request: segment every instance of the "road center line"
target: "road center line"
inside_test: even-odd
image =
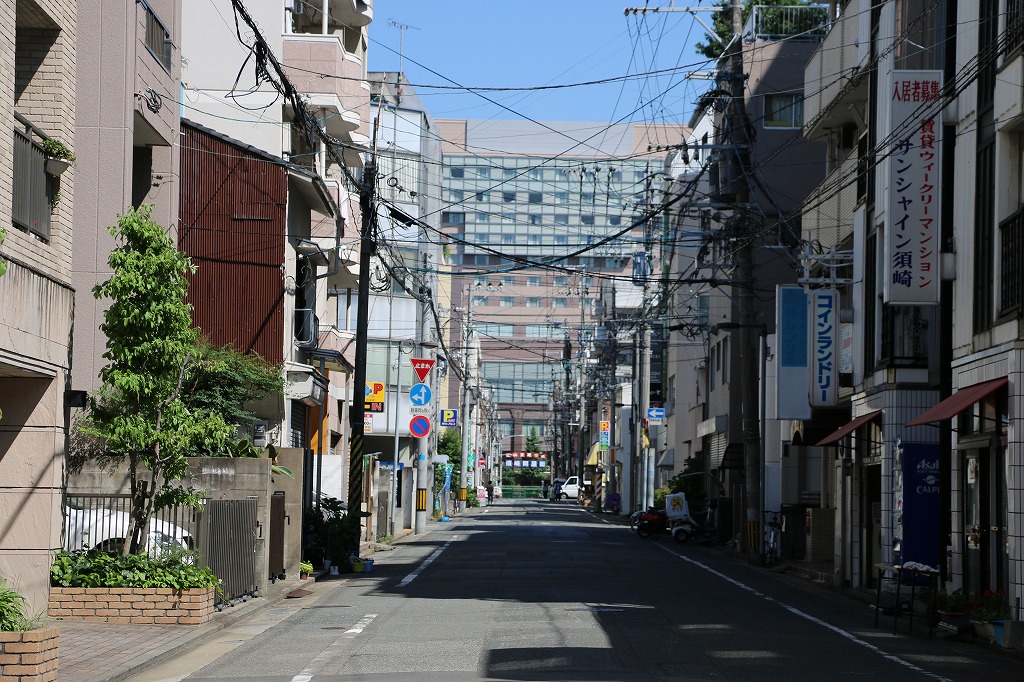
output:
[[[398,583],[397,587],[401,588],[407,586],[445,550],[451,543],[457,539],[457,536],[454,536],[434,552],[415,570]]]
[[[673,551],[660,544],[656,546],[672,555],[677,557],[742,589],[764,600],[777,604],[788,611],[796,615],[833,632],[891,661],[941,682],[952,682],[951,680],[925,670],[895,655],[887,653],[878,647],[840,628],[785,603],[777,600],[744,583],[716,570],[705,564]]]

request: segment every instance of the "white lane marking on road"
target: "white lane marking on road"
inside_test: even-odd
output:
[[[457,536],[454,536],[433,553],[415,570],[404,578],[397,586],[399,588],[407,586],[409,584],[447,548],[451,543],[457,539]]]
[[[378,614],[367,614],[351,628],[344,633],[346,634],[359,634],[376,618]]]
[[[310,661],[308,665],[298,674],[292,678],[290,682],[309,682],[318,673],[324,662],[334,655],[335,651],[343,646],[347,646],[353,635],[360,634],[379,614],[367,614],[341,636]]]
[[[796,615],[833,632],[891,661],[941,682],[953,682],[951,680],[925,670],[895,655],[887,653],[878,647],[840,628],[771,597],[748,585],[724,574],[703,563],[677,553],[661,545],[656,545],[668,553],[681,559],[732,584],[737,587],[765,600],[776,604]]]

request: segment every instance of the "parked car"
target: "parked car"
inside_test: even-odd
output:
[[[69,507],[65,509],[66,527],[64,549],[68,550],[97,548],[105,551],[116,552],[121,550],[127,536],[130,518],[129,513],[98,508],[80,509]],[[145,539],[145,550],[155,556],[169,551],[178,550],[187,551],[196,548],[194,538],[184,529],[173,524],[155,519],[150,519]]]
[[[561,490],[561,499],[579,499],[581,486],[580,485],[578,476],[570,476],[562,483]],[[592,484],[590,480],[584,479],[583,486],[591,486]]]

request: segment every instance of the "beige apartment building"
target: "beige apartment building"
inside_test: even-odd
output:
[[[53,138],[75,150],[76,6],[72,0],[1,0],[0,11],[0,113],[6,122],[5,144],[0,145],[0,230],[7,234],[0,247],[0,260],[7,271],[0,276],[0,529],[0,577],[28,599],[30,614],[46,608],[51,549],[60,545],[60,493],[68,420],[64,394],[70,383],[71,329],[75,301],[72,286],[72,222],[77,168],[60,169],[65,164],[48,163],[44,143]]]

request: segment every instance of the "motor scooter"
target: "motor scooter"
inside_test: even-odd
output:
[[[666,510],[651,507],[644,511],[639,511],[635,512],[631,515],[630,524],[631,529],[639,536],[645,538],[651,537],[654,533],[671,532],[674,521],[669,518]]]
[[[673,537],[677,542],[684,543],[697,538],[710,538],[715,536],[717,532],[716,517],[717,501],[709,501],[704,511],[691,513],[688,505],[684,499],[682,503],[682,512],[677,517],[675,522],[670,531]]]

